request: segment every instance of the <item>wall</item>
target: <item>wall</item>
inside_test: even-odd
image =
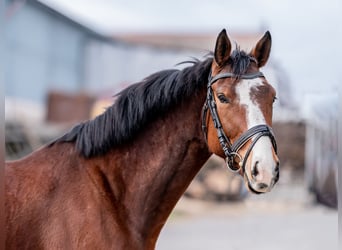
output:
[[[83,57],[84,44],[87,34],[73,25],[59,17],[52,12],[36,3],[29,1],[26,4],[16,9],[6,20],[5,42],[6,54],[6,62],[4,70],[5,92],[6,96],[13,96],[26,99],[30,99],[41,103],[45,100],[46,91],[51,88],[72,91],[79,89],[82,83]]]

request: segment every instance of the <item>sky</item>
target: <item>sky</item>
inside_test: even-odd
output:
[[[327,93],[335,91],[342,86],[342,75],[340,75],[342,62],[341,46],[342,42],[342,0],[288,0],[284,1],[264,0],[227,0],[223,1],[217,0],[204,1],[196,0],[112,0],[41,0],[88,26],[104,34],[112,34],[126,32],[218,32],[225,28],[232,32],[263,32],[269,29],[272,35],[273,46],[271,55],[288,74],[295,101],[300,103],[303,96],[308,93]]]

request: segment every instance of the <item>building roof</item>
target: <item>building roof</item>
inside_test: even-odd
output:
[[[58,8],[57,5],[55,6],[50,3],[43,0],[25,0],[21,1],[9,0],[6,9],[6,18],[10,18],[26,4],[28,4],[42,11],[62,20],[72,26],[99,39],[109,40],[113,40],[113,38],[106,35],[102,33],[98,30],[85,22],[72,15],[64,10]]]
[[[149,45],[164,48],[188,49],[201,50],[206,50],[210,51],[214,49],[215,42],[218,34],[214,32],[198,33],[190,32],[186,33],[184,32],[162,33],[121,33],[112,35],[114,38],[128,43]],[[250,50],[263,35],[260,33],[234,33],[229,35],[232,42],[238,44],[241,48],[246,50]]]
[[[144,45],[161,48],[162,49],[176,49],[207,50],[209,51],[213,49],[218,34],[217,31],[209,32],[183,32],[140,32],[116,33],[111,35],[101,32],[101,30],[90,22],[86,20],[82,20],[80,17],[69,12],[64,8],[60,8],[59,4],[53,4],[53,1],[39,0],[28,0],[21,2],[10,0],[9,6],[7,8],[7,15],[11,15],[24,4],[30,4],[44,11],[61,19],[69,24],[78,28],[87,33],[99,39],[103,39],[109,42],[122,42],[134,45]],[[235,42],[243,49],[249,50],[254,46],[258,39],[262,38],[262,34],[258,32],[233,32],[230,36],[233,42]]]

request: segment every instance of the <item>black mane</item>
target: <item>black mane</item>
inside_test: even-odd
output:
[[[69,132],[51,143],[50,146],[56,143],[63,142],[75,142],[77,151],[85,157],[91,157],[105,154],[112,148],[126,143],[131,140],[150,122],[163,115],[176,105],[194,94],[199,90],[206,86],[207,81],[213,58],[211,56],[204,61],[190,61],[193,65],[182,70],[171,69],[158,72],[149,76],[142,81],[134,84],[125,89],[119,93],[113,105],[108,108],[105,112],[94,119],[77,125]],[[239,75],[244,74],[253,58],[244,52],[237,49],[232,52],[229,63],[231,64],[234,74]]]
[[[133,139],[135,135],[150,122],[164,114],[177,104],[188,98],[206,85],[212,61],[212,57],[202,61],[194,61],[193,65],[182,70],[178,70],[174,69],[161,71],[149,76],[142,81],[134,84],[125,89],[117,95],[117,98],[112,106],[108,108],[105,112],[94,119],[77,125],[68,133],[54,141],[50,145],[60,142],[75,142],[77,151],[81,153],[84,157],[90,157],[104,154],[112,148],[123,144]]]

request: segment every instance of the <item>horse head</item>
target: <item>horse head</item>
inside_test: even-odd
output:
[[[262,193],[270,191],[279,178],[279,160],[277,156],[277,147],[271,127],[273,103],[276,98],[276,91],[268,82],[263,74],[259,69],[265,65],[269,57],[271,46],[271,36],[268,31],[257,43],[249,54],[237,48],[232,51],[231,43],[224,29],[218,36],[216,43],[213,60],[207,86],[208,90],[207,97],[203,110],[203,126],[210,151],[226,159],[226,163],[231,170],[238,172],[243,176],[247,187],[253,192]]]

